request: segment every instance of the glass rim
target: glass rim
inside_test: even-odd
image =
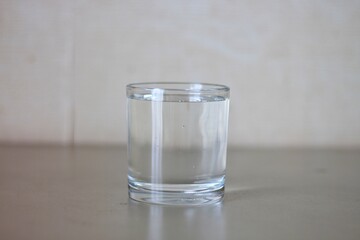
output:
[[[155,89],[160,89],[166,92],[174,92],[191,94],[192,93],[209,93],[209,94],[217,92],[221,92],[225,93],[230,91],[230,88],[225,85],[219,84],[210,83],[196,82],[141,82],[137,83],[133,83],[126,85],[127,90],[136,91],[147,91],[151,92]],[[196,88],[190,88],[194,86]]]

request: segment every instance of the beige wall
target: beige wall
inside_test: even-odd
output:
[[[126,143],[125,104],[125,85],[130,82],[147,81],[197,81],[223,83],[231,86],[230,144],[245,146],[330,146],[350,147],[360,146],[360,1],[341,1],[316,0],[290,1],[286,0],[266,1],[196,1],[130,1],[98,1],[0,0],[0,142],[21,143],[25,142],[56,143]]]

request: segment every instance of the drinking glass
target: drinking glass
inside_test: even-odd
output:
[[[221,200],[224,192],[228,128],[229,96],[230,89],[226,86],[217,84],[197,83],[191,83],[160,82],[158,83],[136,83],[127,85],[128,158],[128,175],[129,197],[135,200],[150,203],[180,205],[197,205],[217,202]]]

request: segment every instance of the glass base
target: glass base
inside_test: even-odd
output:
[[[218,178],[207,183],[185,184],[160,184],[146,183],[138,181],[129,176],[129,197],[134,200],[147,203],[169,205],[197,205],[212,204],[221,201],[224,195],[224,177]]]

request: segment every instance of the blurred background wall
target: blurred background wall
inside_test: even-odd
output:
[[[0,0],[0,143],[119,144],[126,143],[125,85],[132,82],[157,81],[195,81],[226,84],[231,87],[231,102],[229,142],[231,146],[300,147],[360,147],[360,0],[282,0],[266,1],[256,0],[246,1],[192,0],[157,1],[109,0],[96,1],[80,0]]]

